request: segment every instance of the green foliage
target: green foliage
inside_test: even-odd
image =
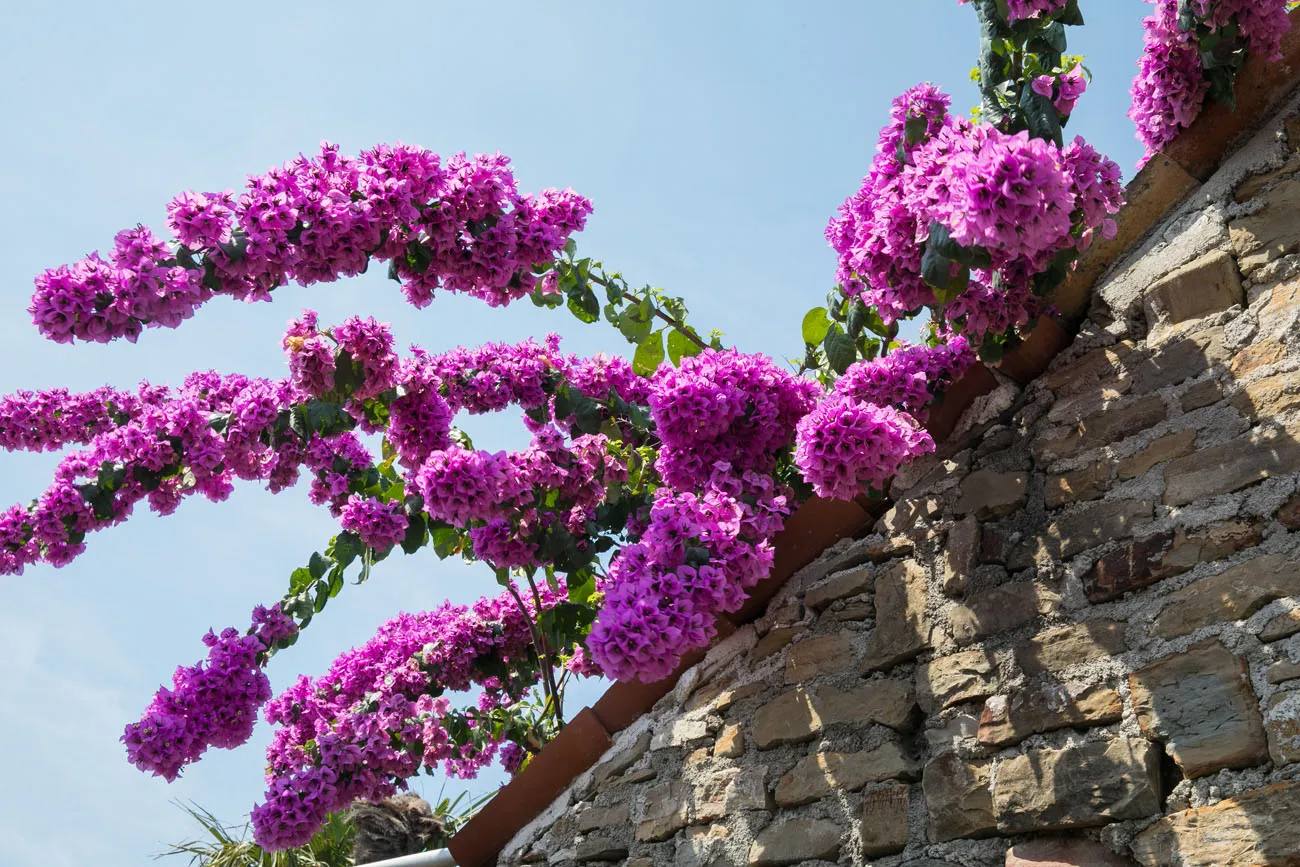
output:
[[[196,804],[178,804],[179,807],[192,817],[202,832],[197,839],[171,845],[155,857],[188,856],[191,867],[352,867],[352,843],[356,829],[340,814],[331,814],[324,825],[305,846],[279,851],[266,851],[252,841],[248,824],[237,831],[221,822],[210,812]]]

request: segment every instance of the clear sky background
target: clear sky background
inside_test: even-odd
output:
[[[978,100],[968,75],[979,46],[974,13],[953,0],[772,2],[372,2],[19,3],[6,12],[0,67],[0,394],[23,388],[178,383],[188,371],[211,368],[277,378],[285,372],[278,342],[286,321],[310,305],[330,324],[355,311],[392,322],[401,345],[418,342],[433,350],[559,331],[572,352],[627,351],[614,330],[522,304],[504,311],[443,294],[424,312],[407,308],[382,267],[350,282],[278,289],[273,305],[214,300],[178,331],[148,330],[137,344],[59,346],[39,339],[26,311],[35,274],[110,245],[114,232],[142,221],[163,233],[163,206],[177,191],[240,188],[244,178],[331,139],[351,154],[380,141],[405,140],[443,153],[501,151],[513,158],[522,190],[571,186],[596,202],[578,248],[640,282],[653,282],[689,299],[696,327],[722,329],[729,344],[783,358],[800,355],[799,320],[834,283],[834,258],[822,237],[826,221],[866,174],[891,98],[922,79],[943,86],[963,113]],[[246,626],[252,605],[280,598],[290,572],[337,529],[298,489],[276,497],[245,483],[222,505],[193,498],[167,519],[140,509],[127,524],[89,537],[87,553],[62,571],[42,566],[0,581],[0,865],[7,867],[128,867],[197,830],[169,800],[194,800],[229,821],[241,821],[261,793],[266,724],[237,752],[214,751],[171,786],[129,767],[118,738],[176,666],[200,659],[208,627]],[[496,592],[489,571],[397,553],[363,587],[349,587],[270,670],[277,692],[302,672],[320,674],[339,651],[363,642],[392,614]],[[1069,125],[1130,171],[1140,152],[1124,110],[1141,42],[1141,0],[1084,0],[1089,27],[1071,29],[1071,51],[1085,53],[1096,78]],[[44,490],[57,455],[0,455],[0,508]],[[507,416],[466,424],[480,446],[517,443],[522,426]],[[501,781],[496,776],[446,788],[485,791]],[[440,779],[420,784],[436,796]]]

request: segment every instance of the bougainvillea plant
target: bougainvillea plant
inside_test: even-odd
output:
[[[1128,115],[1137,126],[1137,136],[1146,149],[1139,165],[1145,163],[1198,117],[1207,97],[1234,109],[1234,82],[1248,55],[1256,54],[1275,61],[1281,59],[1281,40],[1290,28],[1288,11],[1300,5],[1292,0],[1149,0],[1156,8],[1143,21],[1144,49],[1132,87],[1132,104]]]
[[[171,781],[211,747],[232,748],[247,741],[259,712],[276,728],[268,754],[268,792],[251,816],[258,843],[273,850],[298,845],[352,800],[388,797],[420,771],[470,777],[494,759],[514,773],[564,724],[563,687],[572,676],[657,681],[714,638],[717,615],[737,610],[773,562],[773,536],[806,496],[851,498],[881,490],[902,464],[935,448],[923,425],[930,406],[979,358],[995,360],[1048,310],[1047,296],[1122,205],[1118,167],[1064,129],[1088,79],[1078,59],[1066,54],[1065,27],[1083,23],[1077,0],[973,0],[983,38],[977,75],[983,102],[971,120],[950,114],[948,97],[924,83],[896,98],[867,177],[826,229],[839,260],[838,287],[803,320],[804,362],[796,371],[729,347],[689,325],[685,302],[577,256],[575,239],[593,208],[573,190],[520,193],[504,156],[442,157],[417,147],[385,144],[352,157],[332,145],[251,178],[242,192],[183,192],[167,206],[168,240],[141,226],[118,233],[111,250],[40,274],[30,309],[36,328],[55,342],[140,340],[149,328],[176,327],[216,296],[266,302],[289,280],[308,286],[357,274],[380,262],[413,307],[427,307],[441,289],[501,306],[523,300],[613,325],[635,348],[630,359],[565,355],[557,337],[431,353],[415,347],[400,355],[387,325],[359,315],[329,324],[307,309],[290,322],[282,340],[289,373],[279,381],[199,371],[177,387],[21,392],[0,399],[0,445],[9,450],[66,450],[48,490],[0,513],[0,573],[17,574],[36,562],[63,566],[84,551],[90,534],[126,520],[139,503],[167,515],[194,493],[219,502],[243,479],[281,493],[299,484],[339,522],[339,532],[293,572],[279,601],[253,609],[250,627],[208,632],[206,659],[179,669],[122,737],[131,763]],[[500,589],[470,606],[448,604],[391,619],[366,643],[272,698],[265,668],[343,589],[393,553],[423,551],[485,563]],[[518,411],[532,441],[520,451],[479,450],[456,424],[458,416]],[[928,339],[913,346],[898,340],[900,322],[927,314]],[[1197,20],[1221,33],[1227,25],[1200,7]]]

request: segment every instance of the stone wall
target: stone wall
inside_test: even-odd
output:
[[[892,507],[865,538],[840,542],[789,581],[762,617],[722,642],[503,852],[501,863],[680,865],[872,864],[881,867],[1001,867],[1005,865],[1300,865],[1300,343],[1300,125],[1294,105],[1224,167],[1100,284],[1078,337],[1045,374],[1024,388],[1007,379],[970,409],[942,452],[894,480]]]

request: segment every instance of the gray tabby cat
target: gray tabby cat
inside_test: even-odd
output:
[[[446,835],[443,821],[435,817],[430,806],[423,798],[411,793],[404,793],[377,803],[358,802],[349,810],[349,817],[356,829],[353,852],[354,864],[361,865],[425,851],[431,844],[445,842]]]

